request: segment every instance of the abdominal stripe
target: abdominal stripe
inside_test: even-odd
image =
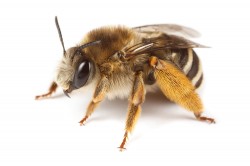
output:
[[[176,64],[184,73],[189,79],[196,88],[198,88],[202,82],[203,77],[202,70],[201,66],[200,61],[196,53],[190,48],[186,49],[174,50],[173,51],[172,57],[174,54],[174,61]]]

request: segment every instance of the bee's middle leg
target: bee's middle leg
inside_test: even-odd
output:
[[[81,126],[82,125],[84,124],[84,123],[94,111],[95,109],[98,105],[104,98],[109,88],[108,89],[109,85],[109,82],[107,77],[105,76],[103,76],[99,82],[95,90],[95,92],[92,100],[88,106],[87,111],[85,115],[81,121],[79,122]]]
[[[129,104],[127,117],[125,129],[125,132],[123,140],[119,147],[121,151],[123,150],[127,141],[128,137],[128,135],[133,129],[140,114],[141,110],[141,104],[144,102],[145,98],[145,89],[141,71],[139,71],[135,76],[134,84],[133,87],[132,94],[129,100]]]

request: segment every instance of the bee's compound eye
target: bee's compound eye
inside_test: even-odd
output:
[[[91,66],[89,61],[84,61],[80,63],[78,67],[74,76],[74,78],[73,83],[76,88],[80,88],[85,85],[89,77],[90,72],[90,68]]]

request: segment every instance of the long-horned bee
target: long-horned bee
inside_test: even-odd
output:
[[[128,28],[124,26],[111,26],[98,28],[88,32],[78,45],[65,50],[62,34],[58,22],[57,17],[55,17],[55,22],[63,49],[63,56],[61,61],[58,66],[57,73],[54,81],[51,85],[48,93],[42,95],[36,96],[36,99],[48,98],[60,86],[67,97],[73,91],[90,85],[95,88],[93,98],[88,107],[85,115],[79,123],[83,125],[93,112],[102,100],[106,97],[110,99],[118,97],[121,98],[128,98],[128,112],[126,121],[124,137],[119,147],[123,151],[129,134],[133,129],[140,114],[141,110],[141,106],[145,99],[146,92],[151,91],[157,88],[170,100],[193,112],[197,120],[215,123],[214,119],[202,116],[203,108],[202,102],[195,90],[201,85],[203,78],[203,74],[200,61],[193,48],[200,48],[207,47],[191,41],[186,38],[198,36],[198,32],[190,28],[178,25],[170,24],[149,25],[132,28]]]

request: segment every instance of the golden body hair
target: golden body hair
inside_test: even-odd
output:
[[[201,115],[203,108],[201,100],[195,90],[201,85],[203,78],[203,74],[199,58],[192,48],[199,47],[206,47],[182,37],[185,36],[197,36],[197,32],[191,28],[170,24],[151,25],[132,28],[128,28],[123,26],[103,27],[90,31],[77,46],[69,48],[66,52],[64,46],[62,36],[58,22],[56,17],[56,23],[64,53],[62,60],[59,64],[55,80],[51,85],[49,92],[43,95],[36,96],[37,99],[48,97],[56,90],[58,86],[62,87],[66,95],[77,89],[93,87],[94,91],[93,98],[88,107],[85,115],[80,122],[81,125],[85,123],[100,102],[106,97],[112,99],[117,97],[129,99],[128,110],[124,137],[119,149],[124,150],[128,135],[132,131],[141,112],[141,106],[145,99],[146,92],[151,91],[157,87],[163,92],[166,97],[180,105],[186,109],[192,111],[197,119],[204,121],[214,122],[213,118],[202,117]],[[184,36],[176,35],[176,32]]]
[[[92,41],[100,40],[102,41],[99,45],[94,47],[90,47],[85,49],[86,55],[90,55],[90,58],[93,58],[97,64],[101,64],[107,60],[111,55],[115,54],[118,50],[122,50],[135,36],[135,33],[130,29],[123,26],[118,26],[114,27],[103,27],[90,31],[84,38],[80,44],[82,45],[83,44],[88,43]]]

